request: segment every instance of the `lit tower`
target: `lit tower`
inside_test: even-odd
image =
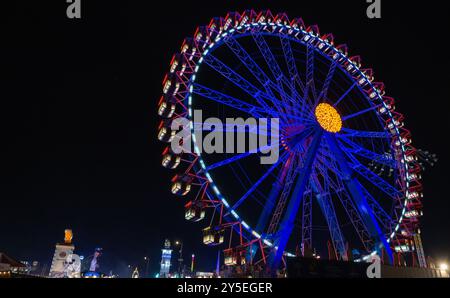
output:
[[[72,242],[73,235],[71,229],[66,229],[65,232],[64,243],[57,243],[56,246],[54,255],[52,261],[52,263],[49,274],[49,277],[66,277],[66,266],[67,268],[66,259],[71,255],[73,255],[74,248],[75,248]]]
[[[168,277],[170,271],[171,261],[172,250],[170,240],[166,239],[164,244],[164,248],[162,250],[162,254],[160,272],[159,276],[162,278],[167,277]]]

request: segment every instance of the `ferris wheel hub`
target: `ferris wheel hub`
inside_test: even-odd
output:
[[[317,121],[321,127],[325,130],[329,132],[336,133],[340,131],[342,127],[342,120],[340,115],[336,109],[331,105],[327,103],[319,103],[315,109],[315,116]]]

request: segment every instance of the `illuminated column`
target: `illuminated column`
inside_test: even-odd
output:
[[[192,254],[191,263],[191,272],[194,272],[194,268],[195,258],[195,254]]]
[[[159,275],[161,278],[168,277],[170,271],[171,261],[171,256],[172,252],[171,245],[170,241],[167,239],[165,241],[164,247],[162,250],[162,257],[161,262],[160,273]]]
[[[67,268],[66,260],[69,256],[73,254],[74,249],[74,245],[72,243],[72,231],[66,228],[65,232],[65,236],[64,243],[57,243],[56,246],[49,274],[49,277],[59,278],[66,277],[66,266]]]

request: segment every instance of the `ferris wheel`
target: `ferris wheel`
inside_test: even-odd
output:
[[[179,52],[173,56],[169,71],[163,81],[163,93],[158,105],[158,113],[162,118],[158,130],[158,140],[169,143],[177,139],[177,131],[171,127],[174,120],[182,117],[189,119],[194,151],[175,154],[169,144],[163,152],[162,166],[178,170],[172,181],[171,192],[185,198],[185,220],[203,223],[203,242],[210,246],[222,245],[225,265],[265,264],[277,269],[289,257],[327,255],[330,259],[365,261],[376,253],[391,264],[402,265],[415,263],[426,266],[420,239],[419,219],[422,214],[420,172],[410,133],[404,126],[404,116],[395,110],[394,99],[385,95],[384,84],[374,80],[372,69],[363,68],[359,56],[350,56],[346,45],[335,43],[333,35],[320,33],[317,25],[306,26],[301,18],[290,19],[283,13],[274,15],[269,11],[256,12],[250,9],[242,13],[232,12],[223,17],[213,18],[208,25],[198,27],[192,38],[185,39]],[[204,118],[276,118],[279,122],[279,141],[277,145],[279,158],[274,164],[260,164],[259,159],[260,151],[235,153],[202,153],[192,117],[195,110],[201,110]],[[371,169],[375,163],[388,169],[383,175],[375,174]],[[244,124],[246,133],[262,134],[260,130]],[[223,127],[223,133],[229,132],[230,127]],[[210,131],[211,125],[199,129]]]

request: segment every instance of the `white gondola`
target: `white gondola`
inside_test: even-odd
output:
[[[186,175],[177,176],[173,179],[173,182],[171,188],[171,192],[176,195],[183,196],[187,195],[190,192],[192,184],[192,178]]]
[[[216,229],[218,228],[206,227],[208,228],[203,229],[203,243],[210,246],[219,245],[223,243],[224,241],[224,230],[220,228]]]
[[[171,169],[173,169],[177,168],[180,163],[181,159],[182,158],[178,155],[173,154],[169,153],[167,153],[163,156],[162,163],[163,167]]]
[[[192,222],[196,222],[200,221],[205,218],[205,208],[203,207],[201,202],[189,201],[185,206],[185,219]]]

